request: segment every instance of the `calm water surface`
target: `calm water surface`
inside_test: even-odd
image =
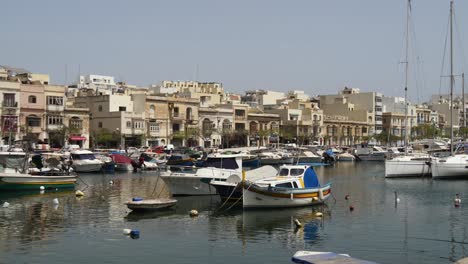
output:
[[[22,194],[0,193],[0,202],[9,201],[10,207],[0,209],[0,263],[230,263],[290,263],[291,256],[298,250],[332,251],[382,263],[449,263],[468,255],[467,221],[468,211],[468,181],[433,181],[429,179],[383,179],[383,164],[373,163],[341,163],[331,167],[316,168],[322,182],[332,181],[334,198],[329,199],[325,207],[273,210],[242,211],[238,209],[218,210],[220,203],[217,197],[180,197],[176,209],[163,212],[144,214],[129,213],[124,203],[133,197],[149,197],[153,194],[168,195],[163,183],[154,173],[135,173],[107,175],[82,175],[78,189],[85,189],[86,196],[78,200],[72,192],[26,193]],[[125,227],[140,230],[140,239],[131,239],[121,233]],[[455,208],[452,201],[456,193],[460,193],[463,202],[461,208]],[[190,218],[187,211],[194,208],[200,211],[200,217]],[[294,218],[299,219],[305,227],[296,230],[293,223]],[[314,216],[316,211],[324,211],[324,219],[318,219]],[[397,191],[401,201],[395,204],[393,191]],[[55,207],[52,201],[56,197],[61,203]],[[348,194],[352,197],[348,202],[344,197]],[[354,206],[354,212],[349,210],[350,205]],[[111,178],[116,184],[109,185]]]

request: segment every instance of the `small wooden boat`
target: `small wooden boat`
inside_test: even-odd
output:
[[[149,199],[145,200],[140,198],[133,198],[132,201],[125,203],[129,209],[136,211],[143,211],[160,210],[168,208],[174,206],[177,202],[177,200],[173,199],[165,198]]]

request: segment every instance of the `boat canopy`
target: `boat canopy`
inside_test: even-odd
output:
[[[225,169],[229,169],[234,170],[239,168],[238,163],[237,165],[236,159],[235,157],[223,158],[218,157],[218,158],[213,157],[209,157],[206,161],[203,162],[202,167],[212,167]]]
[[[320,184],[317,175],[315,171],[312,167],[308,167],[310,168],[307,168],[304,174],[303,181],[304,179],[304,184],[305,188],[315,188],[320,187]]]
[[[132,161],[133,160],[128,157],[120,154],[114,154],[110,155],[113,161],[117,163],[125,163],[130,164]]]

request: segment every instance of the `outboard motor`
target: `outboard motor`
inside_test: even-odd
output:
[[[330,150],[324,151],[322,155],[324,159],[324,163],[330,164],[335,162],[335,158],[336,156],[332,151],[332,150],[328,149]]]

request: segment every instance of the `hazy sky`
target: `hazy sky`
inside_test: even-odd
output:
[[[74,1],[54,0],[36,1],[6,1],[1,2],[2,25],[0,29],[0,64],[22,67],[34,72],[50,74],[53,83],[75,82],[80,64],[82,74],[94,73],[113,76],[132,84],[147,85],[165,80],[193,80],[222,82],[227,90],[237,92],[249,89],[267,89],[283,91],[299,89],[311,94],[335,93],[344,86],[357,87],[364,91],[380,91],[387,95],[403,95],[403,65],[398,63],[403,59],[403,42],[406,4],[405,0],[296,0],[292,1],[254,0],[224,1],[220,0],[116,1]],[[450,0],[413,0],[413,18],[417,43],[410,58],[420,57],[418,69],[425,74],[410,73],[409,93],[413,99],[429,97],[430,93],[439,93],[441,71]],[[468,33],[468,2],[455,2],[459,43],[468,44],[463,37]],[[456,58],[462,58],[462,52],[456,51]],[[458,66],[457,74],[463,70]]]

